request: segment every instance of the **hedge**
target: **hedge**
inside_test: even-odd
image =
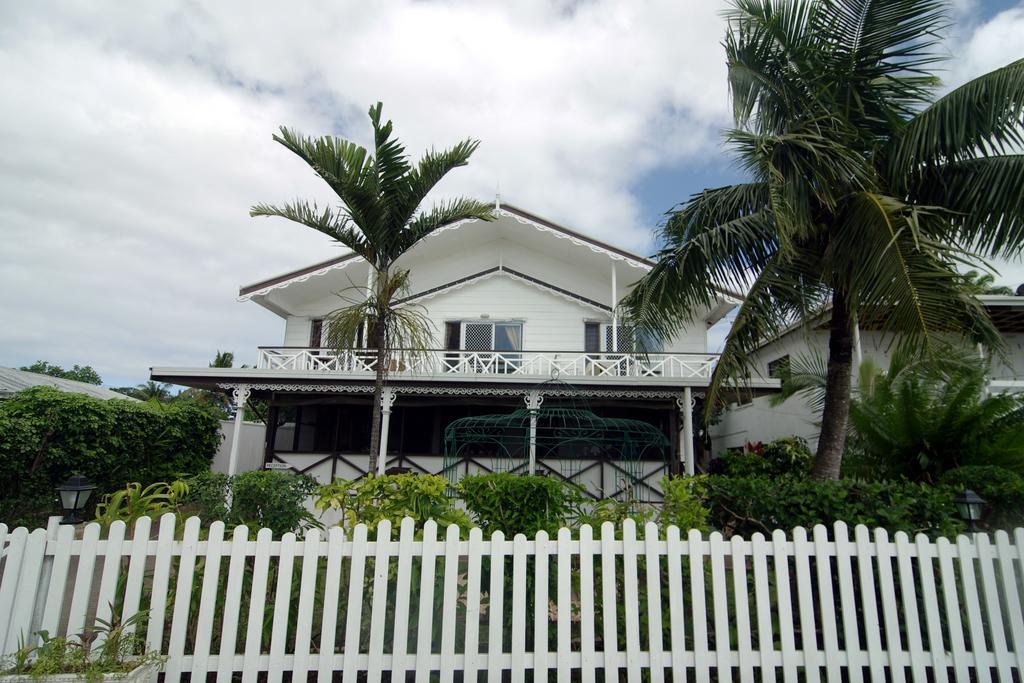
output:
[[[953,500],[958,492],[954,487],[899,481],[866,481],[847,479],[836,481],[810,480],[794,476],[774,478],[762,477],[734,477],[713,475],[694,478],[693,489],[695,495],[708,511],[710,525],[727,536],[734,534],[749,538],[755,532],[767,534],[778,528],[788,532],[796,527],[812,528],[816,523],[830,526],[838,520],[852,526],[859,524],[884,528],[891,532],[924,533],[932,537],[953,536],[963,530],[964,525],[958,518]]]
[[[160,404],[115,399],[107,401],[45,387],[36,387],[21,392],[0,403],[0,488],[5,494],[0,502],[0,523],[34,526],[44,522],[48,515],[58,513],[55,488],[73,473],[83,474],[99,487],[93,502],[104,493],[122,488],[131,481],[145,485],[207,471],[221,441],[219,417],[207,408],[191,402]]]

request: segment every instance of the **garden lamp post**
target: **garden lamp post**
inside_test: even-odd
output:
[[[61,524],[76,524],[82,521],[79,516],[97,486],[81,475],[74,475],[57,488],[64,514]]]
[[[986,501],[971,489],[965,489],[954,499],[960,518],[967,523],[969,532],[976,533],[980,530],[977,523],[981,519],[984,507]]]

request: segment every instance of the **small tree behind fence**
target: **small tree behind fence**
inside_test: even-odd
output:
[[[571,531],[507,539],[499,532],[486,541],[479,530],[440,529],[431,521],[419,530],[406,518],[394,539],[389,521],[381,522],[372,541],[361,524],[349,538],[340,528],[274,538],[266,528],[253,534],[243,525],[229,534],[219,521],[204,530],[196,517],[179,527],[170,514],[161,519],[153,538],[150,519],[140,519],[131,531],[116,521],[102,538],[99,525],[88,525],[79,539],[71,527],[10,531],[0,524],[0,647],[8,654],[43,629],[51,635],[80,633],[97,619],[124,618],[145,609],[142,628],[151,647],[167,654],[166,680],[207,680],[280,681],[287,671],[293,680],[370,680],[485,680],[634,681],[783,680],[876,681],[1020,680],[1024,668],[1024,531],[933,540],[858,527],[836,524],[830,536],[826,527],[731,539],[648,524],[639,536],[634,522]]]

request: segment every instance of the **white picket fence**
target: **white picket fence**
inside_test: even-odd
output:
[[[0,524],[0,643],[6,653],[36,630],[76,634],[98,619],[147,610],[146,639],[167,655],[166,680],[228,681],[239,672],[243,681],[279,682],[287,671],[293,681],[382,680],[461,680],[699,681],[721,680],[892,681],[1019,681],[1024,671],[1024,531],[936,541],[857,526],[851,539],[845,525],[784,534],[730,539],[647,524],[640,539],[633,523],[603,525],[597,538],[590,527],[535,538],[494,536],[448,528],[442,540],[433,521],[418,531],[406,518],[395,541],[389,523],[380,523],[373,541],[361,524],[349,538],[338,528],[273,539],[270,531],[237,527],[228,539],[223,524],[215,523],[204,533],[196,517],[177,530],[174,516],[167,515],[153,540],[148,518],[139,520],[128,538],[125,525],[116,522],[102,539],[99,525],[88,525],[79,539],[71,527],[10,531]]]

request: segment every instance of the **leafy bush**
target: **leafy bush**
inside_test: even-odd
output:
[[[520,532],[531,538],[541,529],[555,534],[559,528],[578,516],[584,495],[575,487],[556,478],[503,473],[464,477],[458,484],[458,491],[473,519],[486,536],[501,529],[509,538]]]
[[[208,471],[199,474],[188,480],[188,495],[184,502],[190,515],[198,516],[205,523],[220,520],[227,522],[229,520],[228,501],[231,490],[231,477],[221,472]]]
[[[774,477],[789,475],[804,475],[810,473],[813,463],[813,455],[804,439],[796,435],[777,439],[765,445],[759,443],[748,446],[741,451],[730,451],[723,455],[719,473],[735,477],[767,476]]]
[[[652,506],[634,502],[615,499],[602,499],[583,507],[575,521],[577,526],[587,524],[595,529],[595,533],[599,533],[600,526],[607,521],[613,523],[617,529],[621,529],[622,523],[627,519],[632,519],[640,527],[655,518],[657,510]]]
[[[318,510],[336,510],[342,513],[341,524],[351,528],[360,522],[366,524],[371,534],[375,533],[378,523],[385,519],[390,520],[393,529],[397,530],[403,518],[407,516],[413,519],[418,527],[428,520],[433,518],[442,528],[454,524],[466,528],[473,525],[465,512],[454,507],[451,499],[445,494],[450,482],[445,478],[437,475],[418,475],[408,473],[394,475],[372,476],[353,481],[341,480],[317,488],[315,505]]]
[[[747,537],[756,532],[769,533],[775,529],[790,530],[799,526],[810,528],[817,524],[829,525],[841,520],[852,526],[858,524],[885,528],[892,532],[901,530],[911,534],[922,532],[930,536],[953,536],[964,528],[952,503],[957,491],[950,487],[898,481],[870,482],[846,479],[835,481],[802,480],[792,476],[783,478],[705,476],[693,478],[693,493],[708,511],[710,525],[728,535],[736,534]]]
[[[684,536],[689,529],[707,530],[708,518],[708,511],[702,504],[695,492],[695,477],[667,477],[662,480],[662,489],[664,493],[664,502],[657,521],[663,526],[674,525],[679,527]]]
[[[968,466],[951,470],[942,476],[941,482],[959,491],[966,488],[973,490],[987,502],[983,523],[990,528],[1001,529],[1011,529],[1024,525],[1024,477],[1003,468],[995,466]]]
[[[0,489],[6,494],[0,502],[0,520],[12,524],[39,525],[50,515],[59,511],[55,488],[73,473],[83,474],[99,487],[94,501],[102,494],[120,489],[130,482],[137,482],[143,486],[207,470],[220,442],[219,421],[214,413],[198,405],[184,403],[162,406],[125,400],[105,401],[80,394],[59,391],[50,387],[36,387],[21,392],[0,403]]]
[[[129,524],[144,516],[156,517],[169,512],[179,512],[181,504],[189,494],[189,487],[186,481],[178,480],[170,483],[156,482],[144,488],[138,483],[133,483],[120,490],[104,496],[102,501],[96,505],[96,521],[107,527],[115,521],[122,521]]]
[[[228,521],[229,525],[246,524],[255,527],[265,527],[273,530],[275,536],[317,525],[316,520],[304,505],[317,486],[316,480],[309,476],[286,471],[270,470],[255,470],[236,475],[230,479],[232,498]]]

